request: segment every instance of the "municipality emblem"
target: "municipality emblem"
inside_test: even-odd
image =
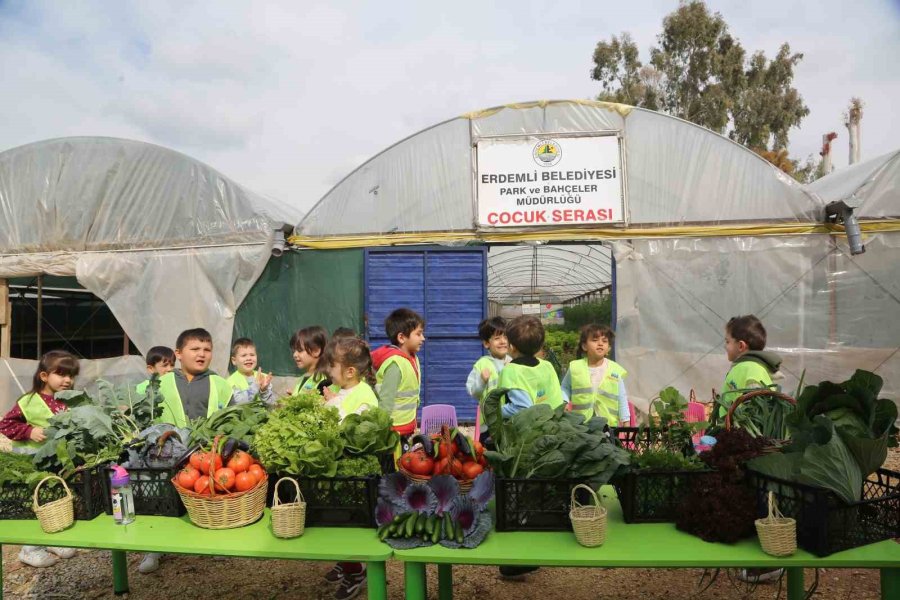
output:
[[[533,157],[536,163],[543,167],[551,167],[555,165],[561,160],[562,154],[561,148],[558,142],[554,140],[549,139],[547,140],[542,140],[535,145],[533,149]]]

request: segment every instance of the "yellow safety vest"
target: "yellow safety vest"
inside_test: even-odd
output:
[[[374,408],[378,407],[378,398],[370,386],[366,382],[362,381],[353,388],[347,396],[342,399],[340,410],[342,418],[347,415],[356,413],[363,405],[369,408]]]
[[[407,358],[395,355],[390,357],[381,365],[376,374],[376,391],[380,391],[384,378],[385,373],[390,365],[396,364],[400,370],[401,378],[395,398],[394,406],[391,414],[393,426],[402,426],[415,421],[420,395],[420,379],[416,372],[421,373],[421,369],[418,357],[415,357],[416,365],[416,370]]]
[[[479,358],[473,366],[473,371],[475,371],[480,382],[481,380],[481,372],[485,369],[490,370],[490,375],[479,400],[478,412],[480,417],[479,421],[484,424],[484,416],[482,410],[482,404],[490,392],[498,386],[499,382],[499,375],[494,360],[488,355]]]
[[[249,389],[249,384],[247,380],[247,376],[245,376],[239,371],[235,371],[228,377],[227,382],[232,386],[230,387],[235,388],[240,391],[244,391]],[[254,374],[257,372],[255,370]]]
[[[324,374],[316,373],[311,376],[304,376],[298,381],[293,390],[292,395],[296,395],[304,391],[316,391],[319,385],[326,377]],[[339,386],[333,385],[328,388],[336,392],[340,390]]]
[[[160,392],[163,398],[163,411],[158,421],[175,425],[177,427],[186,427],[188,423],[184,410],[183,404],[178,391],[174,372],[170,372],[160,378]],[[227,406],[231,399],[232,389],[229,383],[223,378],[215,374],[209,374],[209,394],[207,416],[211,415],[218,410]]]
[[[570,363],[569,370],[571,386],[571,397],[572,411],[581,414],[586,421],[596,415],[606,419],[610,427],[618,426],[618,402],[619,382],[627,376],[627,372],[617,362],[606,359],[606,369],[604,376],[597,389],[593,388],[587,359],[578,359]]]
[[[52,411],[40,394],[35,393],[31,393],[23,396],[18,399],[17,403],[28,425],[45,429],[49,424],[49,420],[53,415]],[[14,452],[25,454],[34,454],[43,444],[43,442],[36,442],[29,440],[11,440]]]
[[[751,386],[750,382],[758,382],[751,387],[771,387],[773,384],[769,370],[764,366],[754,360],[744,360],[733,365],[726,375],[720,396],[720,402],[725,405],[719,407],[719,415],[724,418],[728,407]]]
[[[529,367],[512,362],[506,365],[500,374],[498,387],[524,390],[531,397],[533,404],[545,403],[554,409],[563,404],[563,400],[558,377],[553,367],[549,362],[539,359],[539,364],[535,367]]]
[[[136,392],[138,396],[144,396],[149,385],[150,380],[148,379],[143,381],[136,386]]]

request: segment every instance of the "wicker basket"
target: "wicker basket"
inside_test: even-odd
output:
[[[601,546],[606,540],[607,509],[602,504],[598,496],[594,490],[585,484],[578,484],[571,489],[571,506],[569,515],[577,541],[584,547],[594,547]],[[587,490],[593,499],[595,504],[583,505],[576,500],[576,491],[580,488]]]
[[[72,494],[64,480],[56,476],[48,476],[41,480],[35,488],[33,498],[33,509],[44,532],[53,533],[61,531],[71,526],[74,522],[74,506]],[[39,488],[50,479],[56,479],[61,481],[67,495],[61,498],[39,506],[38,500]]]
[[[227,529],[241,527],[255,522],[261,518],[265,508],[268,479],[267,475],[253,488],[243,492],[216,494],[214,484],[212,495],[203,495],[181,487],[174,478],[171,480],[187,510],[190,520],[197,526],[208,529]]]
[[[773,492],[769,491],[768,496],[768,516],[754,521],[762,549],[767,554],[777,557],[789,556],[795,553],[797,546],[796,523],[795,519],[783,517],[775,501]]]
[[[432,476],[426,476],[414,474],[407,470],[401,465],[397,468],[410,482],[421,484],[427,484],[432,478]],[[473,484],[473,480],[464,480],[456,478],[459,485],[459,491],[460,495],[466,495],[471,489]]]
[[[302,536],[304,532],[307,506],[296,480],[289,477],[282,477],[275,485],[274,489],[273,504],[271,510],[271,516],[273,532],[276,537],[283,538],[291,538]],[[280,500],[278,493],[278,486],[284,481],[289,481],[294,485],[296,492],[295,501],[284,503]]]
[[[732,419],[735,409],[741,404],[755,397],[766,396],[778,398],[796,406],[796,400],[792,397],[783,393],[768,389],[761,389],[748,392],[736,398],[729,408],[725,418],[725,430],[730,432],[732,425]],[[766,453],[780,452],[787,443],[786,440],[774,440],[769,440],[769,444],[762,451]]]

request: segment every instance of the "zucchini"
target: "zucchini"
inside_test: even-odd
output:
[[[412,512],[407,519],[404,524],[404,537],[410,538],[413,534],[418,517],[418,513]]]
[[[425,526],[425,531],[429,537],[433,532],[436,519],[436,515],[431,515],[426,519]]]
[[[444,513],[444,538],[449,540],[453,540],[455,538],[455,534],[452,520],[449,513]]]
[[[440,540],[442,525],[442,520],[436,520],[436,526],[432,527],[432,532],[430,535],[430,540],[432,544],[437,544]]]
[[[424,512],[419,514],[415,526],[415,534],[421,534],[424,532],[426,519],[428,518]]]

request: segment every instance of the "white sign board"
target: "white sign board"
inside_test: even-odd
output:
[[[477,144],[478,225],[485,227],[522,227],[622,223],[625,219],[624,211],[623,178],[619,140],[615,135],[588,137],[533,137],[509,139],[482,139]]]
[[[538,303],[522,303],[522,314],[526,315],[530,314],[539,315],[541,314],[541,305]]]

